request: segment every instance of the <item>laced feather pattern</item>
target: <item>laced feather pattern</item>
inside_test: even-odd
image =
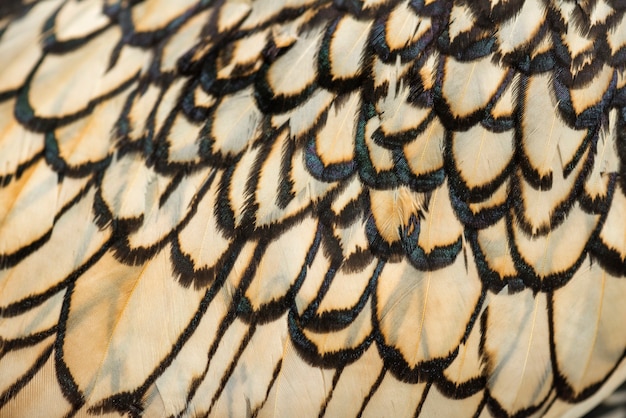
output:
[[[581,416],[626,379],[626,4],[617,0],[179,0],[45,0],[0,7],[0,411],[1,417],[161,417],[322,417],[474,417]]]

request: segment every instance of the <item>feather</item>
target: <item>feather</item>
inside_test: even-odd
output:
[[[411,384],[400,381],[393,377],[393,375],[382,372],[372,386],[364,402],[361,406],[360,415],[364,417],[408,417],[413,416],[418,409],[421,400],[427,393],[428,386],[424,383],[418,384]],[[405,399],[400,402],[397,399]]]
[[[384,343],[395,348],[408,367],[415,368],[423,363],[452,356],[463,338],[467,327],[471,325],[472,316],[480,297],[480,284],[476,277],[465,277],[463,258],[459,256],[449,269],[442,269],[431,272],[417,272],[414,267],[405,262],[388,264],[384,268],[379,279],[375,297],[376,311],[376,320]],[[401,334],[401,330],[406,327],[416,330],[412,335]],[[439,318],[446,318],[445,324],[440,323]],[[454,293],[449,292],[454,288]]]
[[[532,0],[528,1],[524,1],[521,8],[516,16],[506,21],[499,27],[496,35],[500,51],[505,55],[520,51],[536,42],[536,38],[545,24],[546,16],[545,6],[539,1]]]
[[[492,99],[505,80],[507,73],[505,69],[492,63],[490,57],[486,56],[471,62],[464,62],[456,60],[452,57],[444,58],[442,90],[442,96],[454,117],[464,118],[483,110]]]
[[[453,133],[451,152],[460,177],[468,189],[485,187],[497,181],[508,167],[513,157],[514,147],[513,132],[509,131],[498,133],[491,132],[479,126],[475,126],[464,132]]]
[[[235,367],[230,378],[214,408],[214,414],[218,416],[245,416],[261,410],[267,401],[267,388],[276,383],[275,371],[282,366],[283,348],[288,336],[280,321],[276,321],[257,327],[246,346],[243,352],[235,364],[229,363]],[[259,364],[258,352],[253,349],[261,344],[268,345],[269,349],[263,355],[263,363]]]
[[[29,88],[25,93],[24,100],[36,116],[43,117],[60,117],[80,114],[89,111],[94,102],[117,89],[122,88],[134,78],[146,60],[145,53],[137,48],[124,48],[116,62],[112,63],[109,58],[113,47],[122,35],[121,30],[113,26],[90,42],[86,49],[89,53],[89,57],[85,57],[84,50],[80,49],[60,55],[47,55],[41,64],[36,68]],[[94,75],[98,77],[97,82],[93,82]],[[112,64],[116,64],[113,68],[109,69]],[[26,118],[33,116],[24,114]]]
[[[194,398],[187,400],[188,406],[194,414],[199,415],[212,413],[223,390],[224,379],[231,377],[228,374],[234,361],[240,360],[237,357],[233,358],[233,352],[238,353],[244,347],[250,331],[249,325],[237,320],[231,324],[227,317],[221,321],[220,326],[216,333],[221,336],[221,342],[224,344],[215,345],[211,345],[211,348],[215,347],[213,351],[211,361],[207,365],[206,372],[201,376],[202,380],[197,387]],[[221,405],[221,411],[227,413],[225,409],[231,405]],[[219,332],[224,325],[229,325],[223,332]],[[238,406],[241,408],[248,402]],[[274,365],[270,364],[270,368]]]
[[[75,39],[79,39],[100,30],[104,29],[109,22],[109,19],[101,13],[101,5],[96,1],[70,1],[64,5],[56,16],[55,23],[55,36],[60,41],[66,42]]]
[[[275,96],[294,96],[300,92],[310,87],[314,81],[316,74],[316,69],[315,60],[322,34],[321,28],[316,29],[304,34],[292,45],[286,53],[278,58],[270,67],[268,71],[266,80],[271,90]]]
[[[444,248],[453,246],[461,241],[462,231],[462,224],[458,222],[448,195],[445,191],[446,187],[445,183],[444,186],[433,191],[428,202],[428,209],[422,212],[423,220],[420,224],[420,229],[419,238],[417,244],[428,254],[432,254]]]
[[[259,411],[259,417],[285,416],[292,416],[296,415],[307,416],[313,415],[328,396],[331,386],[333,371],[327,369],[313,368],[302,359],[289,339],[287,339],[283,348],[280,371],[268,395],[267,401]],[[298,402],[291,402],[292,399],[298,399]],[[305,396],[298,396],[305,393]]]
[[[0,91],[8,91],[18,89],[24,82],[30,73],[24,69],[33,67],[41,57],[41,52],[36,48],[31,48],[28,46],[39,42],[42,34],[37,30],[31,30],[34,28],[40,28],[51,13],[58,7],[61,1],[59,0],[38,3],[31,12],[22,18],[12,22],[2,35],[2,41],[0,44],[0,55],[6,57],[11,57],[0,70]],[[4,118],[11,113],[3,110],[0,120],[4,120],[8,122],[10,118]]]
[[[327,403],[324,416],[330,417],[340,415],[357,416],[364,406],[361,402],[346,401],[346,399],[352,400],[357,399],[367,399],[369,395],[374,394],[373,389],[383,365],[375,346],[370,346],[361,357],[341,370],[338,380],[332,391],[329,402]]]
[[[197,212],[183,228],[178,236],[178,244],[180,251],[189,258],[195,270],[208,269],[216,268],[217,262],[222,259],[227,250],[230,248],[231,241],[229,236],[225,234],[219,229],[216,210],[215,210],[220,179],[219,174],[211,181],[209,190],[201,198],[197,204]]]
[[[552,165],[560,164],[564,169],[569,160],[561,161],[557,160],[559,150],[577,150],[585,145],[585,139],[588,134],[586,130],[574,130],[565,122],[558,112],[554,112],[556,104],[551,92],[553,91],[548,75],[540,75],[528,80],[527,88],[522,106],[524,110],[520,126],[522,139],[521,144],[524,155],[530,165],[528,172],[524,172],[525,176],[536,184],[544,185],[543,188],[549,188],[553,171]],[[565,155],[572,155],[571,151]]]
[[[472,396],[462,400],[449,401],[446,396],[441,393],[435,388],[431,388],[428,393],[428,396],[418,412],[426,416],[439,416],[470,417],[475,416],[476,412],[482,408],[484,395],[480,392]]]
[[[569,217],[559,226],[553,229],[547,235],[532,237],[519,230],[516,226],[512,226],[512,235],[513,243],[511,247],[515,255],[518,271],[528,270],[524,266],[531,266],[532,273],[543,279],[557,280],[557,276],[564,273],[569,276],[572,270],[578,267],[581,261],[581,255],[593,233],[599,217],[587,214],[578,207],[573,207],[570,212]],[[571,230],[572,225],[576,225],[577,233],[573,236],[567,232]]]
[[[195,404],[200,400],[194,399],[190,404],[189,396],[193,388],[198,386],[203,378],[207,378],[208,359],[207,352],[214,342],[220,326],[232,300],[231,296],[224,290],[215,295],[206,311],[199,310],[201,318],[178,355],[174,358],[171,364],[152,384],[146,394],[146,398],[161,399],[162,405],[150,403],[144,414],[158,414],[177,415],[192,411],[200,406]],[[216,374],[208,376],[208,380],[218,380],[222,377]]]
[[[457,393],[464,391],[469,392],[470,397],[475,398],[484,399],[484,394],[483,390],[486,382],[486,362],[480,351],[482,332],[480,324],[476,323],[471,328],[470,334],[466,336],[459,347],[458,354],[449,365],[442,373],[442,378],[438,385],[439,390],[449,397],[450,392]],[[438,402],[431,402],[427,399],[429,405],[436,406]],[[454,405],[463,405],[463,402],[455,402]],[[479,313],[479,315],[484,315],[484,310]],[[466,408],[467,412],[472,408]]]
[[[333,80],[350,78],[358,76],[362,67],[361,61],[372,22],[360,22],[349,16],[347,16],[337,23],[337,28],[333,34],[329,49],[329,62]]]
[[[162,71],[175,71],[177,62],[190,47],[195,44],[201,33],[203,27],[209,15],[209,10],[195,15],[184,23],[179,32],[174,35],[170,41],[166,44],[161,57],[161,63]],[[162,13],[162,7],[155,7],[154,9]]]
[[[48,350],[47,354],[41,358],[43,364],[36,368],[36,373],[32,378],[25,381],[23,387],[20,386],[16,396],[6,396],[12,394],[13,391],[3,393],[8,401],[3,403],[4,409],[10,415],[32,416],[41,412],[41,406],[37,403],[33,403],[32,399],[36,398],[47,405],[44,412],[53,416],[62,416],[66,415],[72,411],[72,405],[68,401],[64,399],[61,388],[56,382],[55,364],[53,356],[51,356],[52,350]]]
[[[300,223],[279,236],[268,245],[263,254],[257,260],[256,270],[249,286],[245,291],[245,296],[249,301],[252,309],[257,309],[285,297],[287,293],[295,286],[306,267],[307,254],[315,248],[316,227],[314,219],[304,218]],[[276,259],[284,260],[277,266]],[[266,285],[267,281],[272,282],[272,287]],[[298,247],[293,243],[299,242]]]
[[[554,343],[557,365],[567,390],[573,398],[580,396],[582,391],[602,380],[610,373],[623,354],[624,336],[619,330],[621,326],[620,318],[626,318],[626,309],[621,305],[608,316],[607,307],[614,306],[615,302],[623,299],[626,290],[622,281],[603,271],[597,263],[592,263],[587,259],[567,286],[555,291],[552,300],[552,321],[554,329]],[[577,342],[574,344],[562,344],[564,340]],[[603,350],[602,356],[594,353],[598,350]],[[593,317],[595,324],[586,324]],[[583,294],[584,298],[576,296]]]
[[[613,200],[605,221],[597,239],[601,242],[601,246],[607,249],[615,255],[613,257],[617,265],[617,271],[623,272],[626,258],[626,229],[622,221],[626,212],[626,194],[619,186],[613,196]]]
[[[112,216],[118,219],[130,219],[143,217],[147,209],[151,204],[151,200],[156,200],[158,182],[154,171],[144,165],[139,158],[133,158],[133,155],[129,154],[113,162],[110,169],[106,174],[102,182],[102,198]],[[138,195],[132,192],[135,187],[139,190],[143,191],[142,195]],[[130,182],[131,188],[126,188],[122,180]]]
[[[333,101],[334,96],[329,91],[322,89],[317,89],[303,104],[289,112],[273,116],[272,121],[273,125],[278,128],[284,123],[288,121],[290,132],[294,139],[300,139],[318,124],[322,114],[326,111]]]
[[[73,277],[77,269],[84,268],[102,255],[102,249],[112,233],[107,230],[101,230],[89,216],[91,212],[91,203],[90,196],[93,200],[93,191],[87,194],[82,191],[78,196],[78,202],[65,211],[56,222],[51,234],[44,236],[43,244],[38,245],[37,254],[44,255],[55,262],[48,265],[42,265],[36,261],[38,257],[34,254],[17,265],[15,269],[3,270],[0,277],[0,304],[4,312],[10,312],[15,309],[20,312],[28,311],[15,306],[18,302],[37,305],[61,291]],[[81,237],[67,243],[67,236],[79,229],[82,233]],[[41,277],[41,280],[25,280],[24,277]]]
[[[316,135],[316,152],[325,168],[333,164],[345,163],[353,161],[354,147],[354,142],[343,138],[354,138],[358,113],[360,109],[360,97],[356,92],[344,99],[346,102],[335,101],[328,110],[326,121],[324,125]]]
[[[163,132],[163,134],[168,136],[168,161],[172,163],[185,164],[199,163],[200,145],[198,139],[201,135],[201,126],[191,123],[185,116],[178,114],[171,126],[168,133]]]
[[[80,119],[75,122],[57,129],[55,135],[59,148],[55,157],[70,165],[69,169],[80,170],[93,165],[103,164],[113,150],[108,142],[102,140],[102,136],[113,135],[118,116],[115,110],[122,106],[127,98],[127,94],[122,94],[97,106],[93,109],[93,117],[88,119]],[[51,149],[50,154],[55,151]]]
[[[550,350],[548,340],[549,332],[546,299],[544,295],[533,296],[529,290],[508,296],[504,290],[499,294],[495,295],[483,317],[485,331],[484,336],[484,346],[490,378],[487,383],[491,399],[501,410],[510,415],[521,412],[528,414],[539,408],[548,396],[552,384]]]
[[[205,292],[182,287],[161,272],[165,269],[171,269],[167,251],[162,251],[148,265],[129,270],[110,256],[104,256],[91,269],[101,273],[90,275],[89,279],[77,281],[68,303],[69,311],[65,334],[61,340],[63,362],[75,383],[78,396],[84,396],[87,408],[106,409],[113,396],[133,389],[143,384],[146,378],[166,360],[181,332],[193,319]],[[168,324],[168,332],[163,332],[162,324]],[[97,320],[98,326],[94,326],[92,321]],[[137,338],[128,338],[133,335]]]
[[[583,416],[626,380],[624,311],[626,260],[625,11],[618,1],[306,0],[24,1],[0,5],[0,256],[0,416],[109,416],[158,417],[285,416],[460,417]]]
[[[429,18],[423,18],[415,14],[414,10],[410,7],[409,2],[404,2],[393,9],[390,14],[386,22],[385,33],[385,42],[391,51],[404,49],[413,44],[422,37],[425,33],[429,32],[430,26]]]
[[[163,0],[155,0],[155,1],[143,4],[132,9],[132,18],[135,25],[135,30],[139,32],[150,32],[155,31],[164,27],[171,22],[171,20],[183,15],[184,12],[194,4],[194,0],[185,0],[174,3]]]
[[[8,258],[23,248],[49,234],[53,225],[57,205],[57,174],[46,164],[41,163],[33,166],[24,173],[19,180],[12,183],[10,187],[2,190],[3,199],[0,207],[2,211],[2,221],[0,221],[0,252],[3,256],[4,264],[9,264]],[[31,222],[33,227],[25,228]]]
[[[21,173],[28,165],[33,164],[39,157],[44,149],[44,145],[43,134],[33,132],[26,129],[11,118],[0,118],[0,129],[3,133],[0,143],[0,178],[2,183],[6,183],[4,189],[1,193],[14,193],[15,188],[20,186],[12,186],[9,184],[18,171]],[[3,115],[11,112],[11,110],[15,105],[15,100],[11,100],[6,102],[0,106],[0,111]],[[5,205],[12,200],[4,197],[1,201],[6,202]],[[10,192],[4,191],[14,189]]]
[[[420,125],[426,121],[430,113],[430,109],[414,106],[407,100],[410,93],[410,86],[403,84],[405,83],[396,84],[396,80],[392,78],[389,86],[387,95],[385,95],[376,103],[376,110],[379,116],[380,122],[380,127],[373,134],[373,138],[378,139],[377,142],[382,143],[388,141],[387,137],[395,136],[410,130],[416,130]]]

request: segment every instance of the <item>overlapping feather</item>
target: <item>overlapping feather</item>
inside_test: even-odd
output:
[[[626,310],[626,145],[625,8],[613,1],[238,1],[69,1],[30,2],[0,21],[0,54],[6,63],[0,70],[0,416],[126,415],[131,416],[473,416],[581,415],[626,377]]]

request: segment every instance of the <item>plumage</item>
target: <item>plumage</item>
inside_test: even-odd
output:
[[[21,0],[0,5],[0,255],[0,416],[260,417],[325,416],[579,417],[594,409],[626,379],[626,7],[612,0],[422,0],[215,0],[211,1]],[[624,401],[612,401],[591,414],[624,413]]]

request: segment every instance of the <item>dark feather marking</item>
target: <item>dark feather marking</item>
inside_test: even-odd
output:
[[[383,366],[377,378],[370,388],[368,394],[364,397],[359,410],[357,414],[357,418],[361,418],[363,415],[363,413],[369,403],[369,402],[376,392],[380,386],[385,376],[387,371],[384,366]]]

